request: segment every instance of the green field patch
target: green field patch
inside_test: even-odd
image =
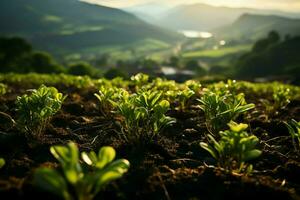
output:
[[[222,57],[227,55],[236,53],[243,52],[250,50],[251,46],[252,45],[237,45],[239,46],[227,47],[226,47],[214,50],[215,49],[210,50],[207,50],[195,51],[183,53],[183,57],[186,58],[190,59],[191,58],[199,58],[203,57],[214,58]]]
[[[51,15],[46,15],[43,19],[43,21],[48,22],[58,23],[63,22],[63,19],[57,16]]]
[[[78,28],[73,27],[66,29],[63,30],[59,33],[62,35],[72,35],[78,33],[88,32],[99,31],[103,29],[103,27],[101,26],[83,26],[81,27],[76,27]]]

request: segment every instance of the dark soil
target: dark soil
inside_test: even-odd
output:
[[[292,101],[288,107],[271,118],[267,118],[260,101],[263,96],[257,95],[247,102],[257,104],[257,109],[240,120],[250,124],[251,132],[261,139],[260,148],[264,151],[261,157],[253,161],[254,172],[248,176],[226,172],[220,168],[213,167],[216,163],[207,152],[200,147],[199,143],[205,139],[206,127],[204,114],[194,106],[184,113],[172,109],[167,115],[177,118],[177,123],[168,128],[152,142],[141,145],[130,145],[121,140],[115,129],[115,121],[111,118],[101,116],[97,106],[97,100],[93,95],[96,91],[92,89],[81,90],[61,87],[60,91],[68,95],[61,111],[54,116],[42,137],[30,142],[10,121],[9,116],[16,119],[15,104],[16,97],[26,92],[26,88],[11,87],[11,92],[0,98],[0,111],[7,115],[0,114],[0,156],[6,159],[6,166],[0,170],[0,196],[12,199],[54,199],[55,197],[32,186],[32,176],[35,169],[41,166],[57,166],[56,162],[49,152],[49,146],[56,144],[65,144],[71,140],[77,143],[80,150],[96,150],[105,145],[110,145],[117,149],[118,157],[128,159],[132,165],[129,171],[123,178],[108,185],[105,190],[98,195],[96,199],[228,199],[251,199],[259,197],[261,199],[300,199],[300,163],[299,154],[294,151],[288,131],[282,121],[293,119],[300,120],[300,101]]]

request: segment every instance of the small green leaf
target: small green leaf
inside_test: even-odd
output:
[[[51,148],[50,146],[50,151],[53,156],[62,164],[64,164],[66,160],[69,160],[68,149],[67,147],[61,146],[52,146]]]
[[[101,169],[102,168],[104,167],[114,159],[116,155],[116,153],[114,149],[112,147],[106,146],[107,147],[102,147],[99,152],[98,155],[98,163],[97,161],[96,167]]]
[[[218,156],[214,149],[210,146],[207,144],[203,142],[202,143],[201,141],[200,146],[211,154],[211,156],[217,160],[218,160]]]
[[[84,152],[81,154],[82,156],[83,161],[87,164],[90,165],[96,165],[96,164],[98,160],[98,158],[95,152],[93,151],[89,153]]]
[[[89,165],[92,165],[93,163],[89,156],[86,152],[83,152],[81,155],[82,158],[85,163]]]
[[[103,188],[106,184],[112,181],[121,177],[122,177],[123,174],[127,172],[130,166],[130,164],[128,160],[124,159],[120,159],[115,161],[103,169],[103,170],[96,173],[97,180],[96,189],[98,191]]]
[[[53,155],[61,164],[64,171],[66,177],[71,184],[75,184],[80,178],[82,176],[81,173],[81,168],[79,164],[78,165],[79,162],[78,149],[75,143],[71,142],[69,142],[67,147],[63,146],[53,146],[49,149]]]
[[[68,192],[67,184],[64,179],[59,173],[52,169],[44,168],[39,168],[41,169],[37,169],[34,175],[34,184],[38,186],[45,190],[46,190],[63,198],[66,200],[70,200],[72,199],[69,193]]]
[[[245,152],[244,159],[246,161],[254,159],[258,157],[262,154],[262,151],[255,149],[247,152]]]
[[[237,124],[236,122],[230,121],[232,122],[228,123],[228,127],[229,126],[231,131],[235,132],[239,132],[238,133],[247,129],[248,127],[248,125],[246,124],[242,124],[244,123]]]
[[[165,112],[166,111],[170,108],[170,104],[169,101],[165,100],[162,100],[159,104],[162,108]]]

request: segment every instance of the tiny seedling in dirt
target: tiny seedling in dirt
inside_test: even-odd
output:
[[[237,95],[233,95],[229,93],[221,94],[216,93],[209,90],[207,90],[199,100],[200,104],[199,106],[201,110],[205,113],[206,119],[206,123],[208,130],[211,134],[215,135],[225,128],[227,123],[238,118],[242,114],[254,108],[256,106],[253,104],[247,104],[244,97],[243,92]]]
[[[147,85],[149,80],[149,76],[145,74],[141,73],[137,74],[131,77],[131,81],[135,87],[135,90],[136,92],[143,88],[143,86]]]
[[[175,81],[171,80],[167,80],[159,78],[155,78],[151,83],[144,86],[145,90],[149,90],[165,92],[178,90],[178,85]]]
[[[99,108],[102,115],[106,117],[113,111],[113,102],[116,101],[119,96],[122,89],[117,88],[115,87],[101,86],[99,90],[99,93],[94,94],[97,98],[99,101]]]
[[[192,90],[188,88],[183,90],[177,91],[169,91],[166,93],[173,102],[177,102],[178,103],[178,107],[177,109],[183,112],[184,110],[185,112],[188,107],[189,100],[195,95],[195,92]]]
[[[93,151],[88,153],[84,152],[81,153],[82,161],[81,163],[79,156],[79,151],[75,143],[70,142],[67,146],[52,146],[50,150],[52,154],[60,163],[61,170],[59,170],[48,168],[41,168],[37,169],[34,175],[34,184],[39,187],[56,195],[66,200],[91,200],[109,183],[114,180],[121,178],[128,170],[130,165],[128,161],[124,159],[114,160],[117,152],[111,147],[102,147],[97,154]]]
[[[189,88],[189,89],[193,91],[197,94],[200,92],[202,85],[201,86],[200,82],[193,80],[189,80],[185,82],[184,85]]]
[[[277,86],[279,87],[274,87],[273,97],[274,101],[274,108],[275,110],[280,109],[284,109],[290,102],[291,96],[290,89],[283,86]]]
[[[291,120],[291,122],[287,123],[285,123],[288,129],[290,136],[291,134],[293,144],[295,151],[299,153],[300,151],[300,122],[298,122],[295,120]]]
[[[0,84],[0,96],[1,96],[7,93],[7,86],[5,84],[1,83]]]
[[[161,132],[163,128],[175,122],[175,119],[172,118],[165,115],[168,110],[170,106],[168,101],[162,99],[162,92],[154,91],[148,91],[146,92],[142,92],[128,96],[124,97],[123,100],[115,104],[117,108],[117,113],[120,117],[119,123],[121,127],[121,136],[128,142],[145,142],[152,141],[156,135],[157,135]]]
[[[22,132],[25,132],[26,136],[31,138],[33,137],[38,138],[42,134],[49,122],[52,116],[58,112],[61,108],[62,104],[66,97],[61,93],[59,93],[57,89],[53,87],[47,87],[43,85],[37,89],[31,90],[31,95],[26,94],[20,97],[17,97],[16,105],[17,107],[17,124],[19,128]]]
[[[267,114],[270,116],[277,115],[279,111],[286,108],[290,102],[291,100],[291,91],[288,87],[275,85],[272,89],[273,89],[272,101],[266,99],[262,101],[266,109]]]
[[[259,140],[255,135],[250,135],[245,131],[249,125],[245,124],[238,124],[234,122],[231,122],[227,125],[231,128],[223,132],[223,131],[220,132],[221,138],[218,142],[212,135],[208,135],[209,143],[200,142],[201,147],[210,153],[212,157],[216,159],[219,166],[228,170],[236,172],[242,172],[251,173],[252,169],[253,169],[252,165],[247,164],[247,162],[260,156],[262,152],[256,148]]]

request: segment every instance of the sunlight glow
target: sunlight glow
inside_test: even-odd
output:
[[[83,1],[113,7],[122,8],[151,3],[164,4],[170,6],[175,6],[181,4],[185,4],[204,3],[217,6],[240,7],[244,7],[264,9],[276,9],[289,11],[300,12],[300,0],[184,0],[186,1],[178,0],[123,0],[80,0]]]
[[[222,40],[218,43],[222,46],[226,45],[226,41],[224,40]]]
[[[212,33],[206,32],[201,32],[190,30],[184,30],[182,31],[178,31],[181,33],[186,37],[189,38],[210,38],[214,35]]]

